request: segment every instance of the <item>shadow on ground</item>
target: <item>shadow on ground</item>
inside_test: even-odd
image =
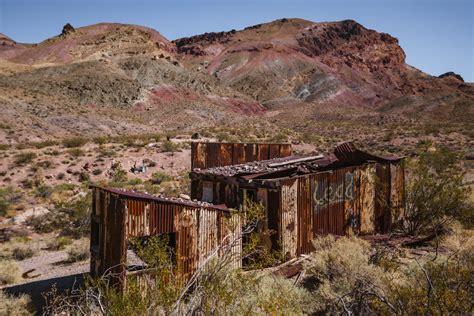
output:
[[[54,284],[57,289],[59,294],[65,293],[67,290],[76,289],[80,287],[84,283],[84,278],[86,274],[79,273],[77,274],[54,278],[41,280],[12,286],[7,288],[4,288],[3,291],[9,294],[15,295],[26,294],[30,296],[33,303],[38,314],[42,314],[41,313],[45,304],[45,300],[42,293],[49,291]]]

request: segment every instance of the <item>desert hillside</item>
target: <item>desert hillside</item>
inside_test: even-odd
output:
[[[67,23],[59,35],[36,44],[20,44],[5,35],[0,35],[0,103],[3,109],[0,143],[12,144],[78,135],[93,135],[114,136],[127,133],[139,134],[158,130],[196,132],[218,124],[232,130],[244,124],[271,124],[303,135],[327,128],[326,124],[334,125],[335,130],[346,124],[352,125],[354,138],[367,134],[362,127],[374,130],[370,134],[395,132],[399,124],[419,129],[439,123],[442,129],[469,130],[473,120],[474,86],[454,74],[437,77],[430,76],[405,63],[405,54],[395,37],[366,28],[353,20],[317,23],[300,19],[282,19],[237,30],[209,33],[170,41],[154,30],[143,26],[105,23],[76,28]]]

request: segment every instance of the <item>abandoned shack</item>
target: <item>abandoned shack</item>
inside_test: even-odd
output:
[[[91,275],[96,277],[109,275],[111,284],[121,289],[126,285],[126,280],[130,277],[136,277],[146,272],[146,266],[139,268],[132,266],[127,259],[129,237],[139,237],[167,235],[170,247],[174,249],[176,273],[186,280],[218,247],[225,240],[236,259],[233,263],[236,267],[240,266],[240,257],[241,245],[239,239],[240,220],[238,214],[233,214],[226,206],[173,198],[166,198],[132,191],[128,191],[112,188],[103,188],[92,186],[91,234]],[[228,225],[229,221],[235,225]]]
[[[207,142],[191,142],[191,169],[204,169],[216,167],[220,167],[230,165],[235,165],[250,162],[290,156],[292,152],[292,148],[291,144],[281,143],[229,143]]]
[[[403,215],[404,181],[404,170],[401,157],[386,158],[377,156],[359,150],[351,143],[345,143],[335,148],[333,153],[308,157],[297,157],[293,156],[204,169],[194,168],[191,172],[191,197],[198,200],[225,205],[230,208],[243,209],[245,197],[262,204],[266,212],[266,227],[274,232],[270,247],[281,250],[288,259],[312,251],[312,239],[321,234],[343,235],[348,234],[372,234],[388,232],[397,224]],[[200,160],[208,161],[205,155]]]

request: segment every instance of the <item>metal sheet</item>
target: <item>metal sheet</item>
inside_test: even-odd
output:
[[[329,196],[328,173],[321,173],[313,176],[312,179],[312,186],[313,208],[313,236],[322,235],[328,234],[329,228],[328,230],[329,208],[328,202]]]
[[[360,168],[360,189],[359,193],[360,219],[360,234],[371,234],[375,232],[375,193],[376,191],[375,187],[376,177],[375,166],[372,164]]]
[[[255,161],[266,160],[276,158],[291,156],[291,144],[279,144],[257,143],[216,143],[210,142],[206,143],[196,142],[191,143],[191,169],[193,170],[197,168],[202,169],[247,163]]]
[[[297,234],[298,228],[297,209],[298,205],[297,201],[298,197],[298,181],[294,180],[286,180],[282,182],[281,193],[281,225],[280,229],[281,243],[283,253],[287,259],[296,257],[297,251]]]
[[[298,179],[298,244],[297,255],[308,253],[312,251],[313,249],[312,241],[313,237],[313,218],[312,205],[311,184],[310,177],[302,177]]]
[[[400,226],[404,215],[404,169],[402,163],[392,164],[390,166],[391,179],[390,194],[390,208],[392,228]]]
[[[389,231],[391,223],[390,208],[390,164],[386,163],[376,163],[376,188],[375,221],[375,228],[377,232],[384,233]]]

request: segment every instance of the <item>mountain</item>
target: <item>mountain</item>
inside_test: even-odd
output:
[[[77,28],[67,23],[60,34],[37,44],[20,44],[0,33],[0,101],[8,128],[0,130],[0,138],[7,142],[40,139],[75,134],[90,135],[149,132],[157,129],[192,130],[217,124],[237,125],[245,121],[260,121],[306,131],[316,121],[346,120],[365,124],[375,117],[404,122],[415,120],[470,124],[473,120],[474,85],[451,75],[434,77],[406,64],[404,52],[395,37],[368,29],[353,20],[316,23],[300,19],[282,19],[252,26],[239,31],[208,33],[170,41],[154,30],[143,26],[106,23]]]

